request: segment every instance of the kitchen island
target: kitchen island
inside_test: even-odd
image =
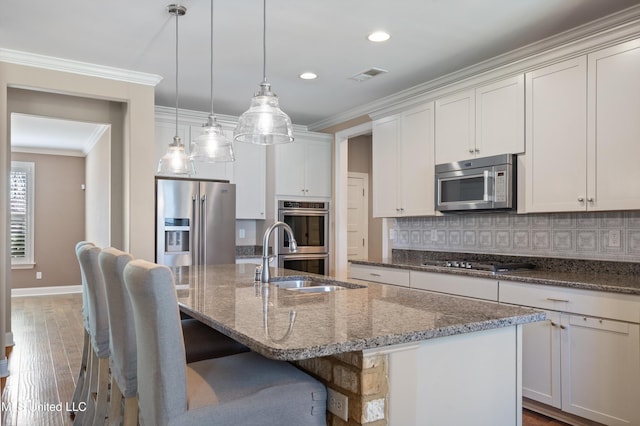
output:
[[[304,293],[253,282],[255,265],[210,265],[199,269],[182,269],[176,272],[178,295],[181,310],[242,343],[266,357],[293,362],[348,398],[348,407],[338,403],[336,412],[346,408],[349,424],[429,425],[460,424],[515,425],[521,422],[521,325],[545,319],[543,313],[528,309],[372,283],[342,282],[351,288],[325,293]],[[272,279],[311,275],[294,271],[273,269]]]

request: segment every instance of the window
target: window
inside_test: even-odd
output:
[[[26,162],[12,161],[11,165],[9,199],[10,197],[10,221],[11,259],[13,268],[30,268],[34,266],[34,255],[33,251],[34,241],[34,191],[35,163],[31,162]]]

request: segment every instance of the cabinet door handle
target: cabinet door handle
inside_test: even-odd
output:
[[[471,148],[467,150],[469,151],[468,152],[472,154],[476,151],[475,150]]]
[[[371,276],[377,277],[381,277],[381,275],[377,273],[370,273]]]
[[[594,201],[594,198],[593,197],[589,197],[588,199],[587,197],[587,201],[591,203],[595,202]]]
[[[579,197],[576,199],[580,202],[584,202],[584,197]]]
[[[479,153],[480,151],[480,149],[476,148],[474,150],[475,153]]]
[[[552,298],[547,298],[548,301],[559,302],[569,303],[569,300],[564,299]]]
[[[562,330],[566,329],[566,326],[559,324],[556,323],[550,320],[549,321],[552,327],[557,327],[559,326]]]

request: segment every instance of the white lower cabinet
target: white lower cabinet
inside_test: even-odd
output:
[[[561,347],[562,409],[567,412],[608,425],[640,425],[640,325],[591,317],[563,314],[561,320],[562,333]]]
[[[562,289],[562,296],[558,297],[557,290],[552,287],[538,286],[500,281],[500,302],[518,304],[538,308],[545,308],[544,304],[554,303],[564,311],[546,310],[548,321],[528,324],[523,327],[523,396],[559,409],[565,412],[608,425],[640,425],[640,333],[640,323],[595,316],[601,312],[597,307],[592,310],[583,302],[590,293],[596,298],[599,293],[580,290]],[[640,312],[640,298],[633,296],[620,297],[602,292],[603,305],[608,305],[604,311],[625,317],[630,303],[636,303],[636,312]],[[616,303],[620,303],[620,309],[614,309]],[[528,302],[523,294],[529,296]]]
[[[496,301],[498,300],[498,281],[494,279],[482,278],[452,274],[415,271],[410,271],[410,286],[413,288],[467,297]]]
[[[523,396],[554,407],[560,409],[561,405],[560,364],[560,345],[561,341],[560,326],[560,313],[552,311],[546,311],[547,321],[525,324],[523,331]]]
[[[392,268],[355,264],[350,264],[349,275],[350,279],[356,279],[400,286],[407,287],[410,285],[409,280],[410,275],[409,271],[397,268]]]

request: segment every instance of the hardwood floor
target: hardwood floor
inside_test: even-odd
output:
[[[71,417],[66,410],[69,406],[73,393],[81,358],[83,331],[80,294],[39,297],[21,297],[12,299],[12,328],[15,344],[8,358],[9,374],[2,395],[1,425],[16,425],[72,425]]]
[[[83,332],[80,294],[12,298],[12,327],[15,342],[8,359],[10,375],[6,380],[2,395],[1,425],[11,426],[52,425],[72,425],[68,409],[73,393],[81,358]],[[561,426],[565,424],[524,409],[523,416],[523,426]]]
[[[562,422],[542,415],[525,409],[523,411],[523,418],[522,422],[523,426],[567,426],[567,423]]]

